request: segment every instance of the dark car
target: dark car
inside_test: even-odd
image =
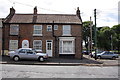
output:
[[[86,55],[89,55],[90,51],[83,51],[82,53]]]

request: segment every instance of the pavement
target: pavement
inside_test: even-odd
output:
[[[23,65],[53,65],[58,66],[56,65],[63,66],[77,66],[81,65],[86,66],[119,66],[120,64],[119,63],[119,59],[114,60],[106,59],[101,59],[97,60],[99,59],[96,60],[92,58],[91,59],[88,55],[84,55],[82,60],[73,58],[49,58],[45,61],[43,62],[39,62],[35,60],[21,60],[17,62],[14,61],[7,56],[3,56],[3,57],[0,56],[2,59],[0,62],[0,64],[16,64],[20,65],[18,64]]]
[[[120,55],[119,58],[114,59],[116,60],[108,59],[97,59],[98,62],[102,63],[103,66],[120,66]],[[88,59],[94,60],[96,59],[92,58],[88,55],[84,55],[84,57]]]

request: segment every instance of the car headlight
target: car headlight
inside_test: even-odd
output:
[[[47,58],[48,56],[49,55],[45,55],[44,58]]]

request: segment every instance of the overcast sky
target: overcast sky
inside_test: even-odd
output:
[[[76,14],[76,10],[78,6],[79,7],[81,12],[81,16],[83,21],[88,21],[90,16],[92,16],[92,20],[94,21],[94,9],[97,9],[97,27],[106,26],[112,27],[113,25],[117,25],[118,23],[118,4],[119,0],[0,0],[0,18],[5,18],[9,13],[9,8],[14,7],[16,11],[16,13],[33,13],[33,9],[36,5],[38,9],[38,13],[41,14],[39,13],[50,14]]]

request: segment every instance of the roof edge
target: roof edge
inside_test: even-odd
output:
[[[52,23],[3,23],[6,24],[54,24]],[[66,24],[77,25],[82,25],[82,23],[53,23],[56,24],[63,24],[68,25]]]
[[[63,15],[68,16],[66,15],[71,16],[78,16],[75,14],[35,14],[37,15]],[[35,15],[31,13],[30,13],[16,13],[13,15]]]

